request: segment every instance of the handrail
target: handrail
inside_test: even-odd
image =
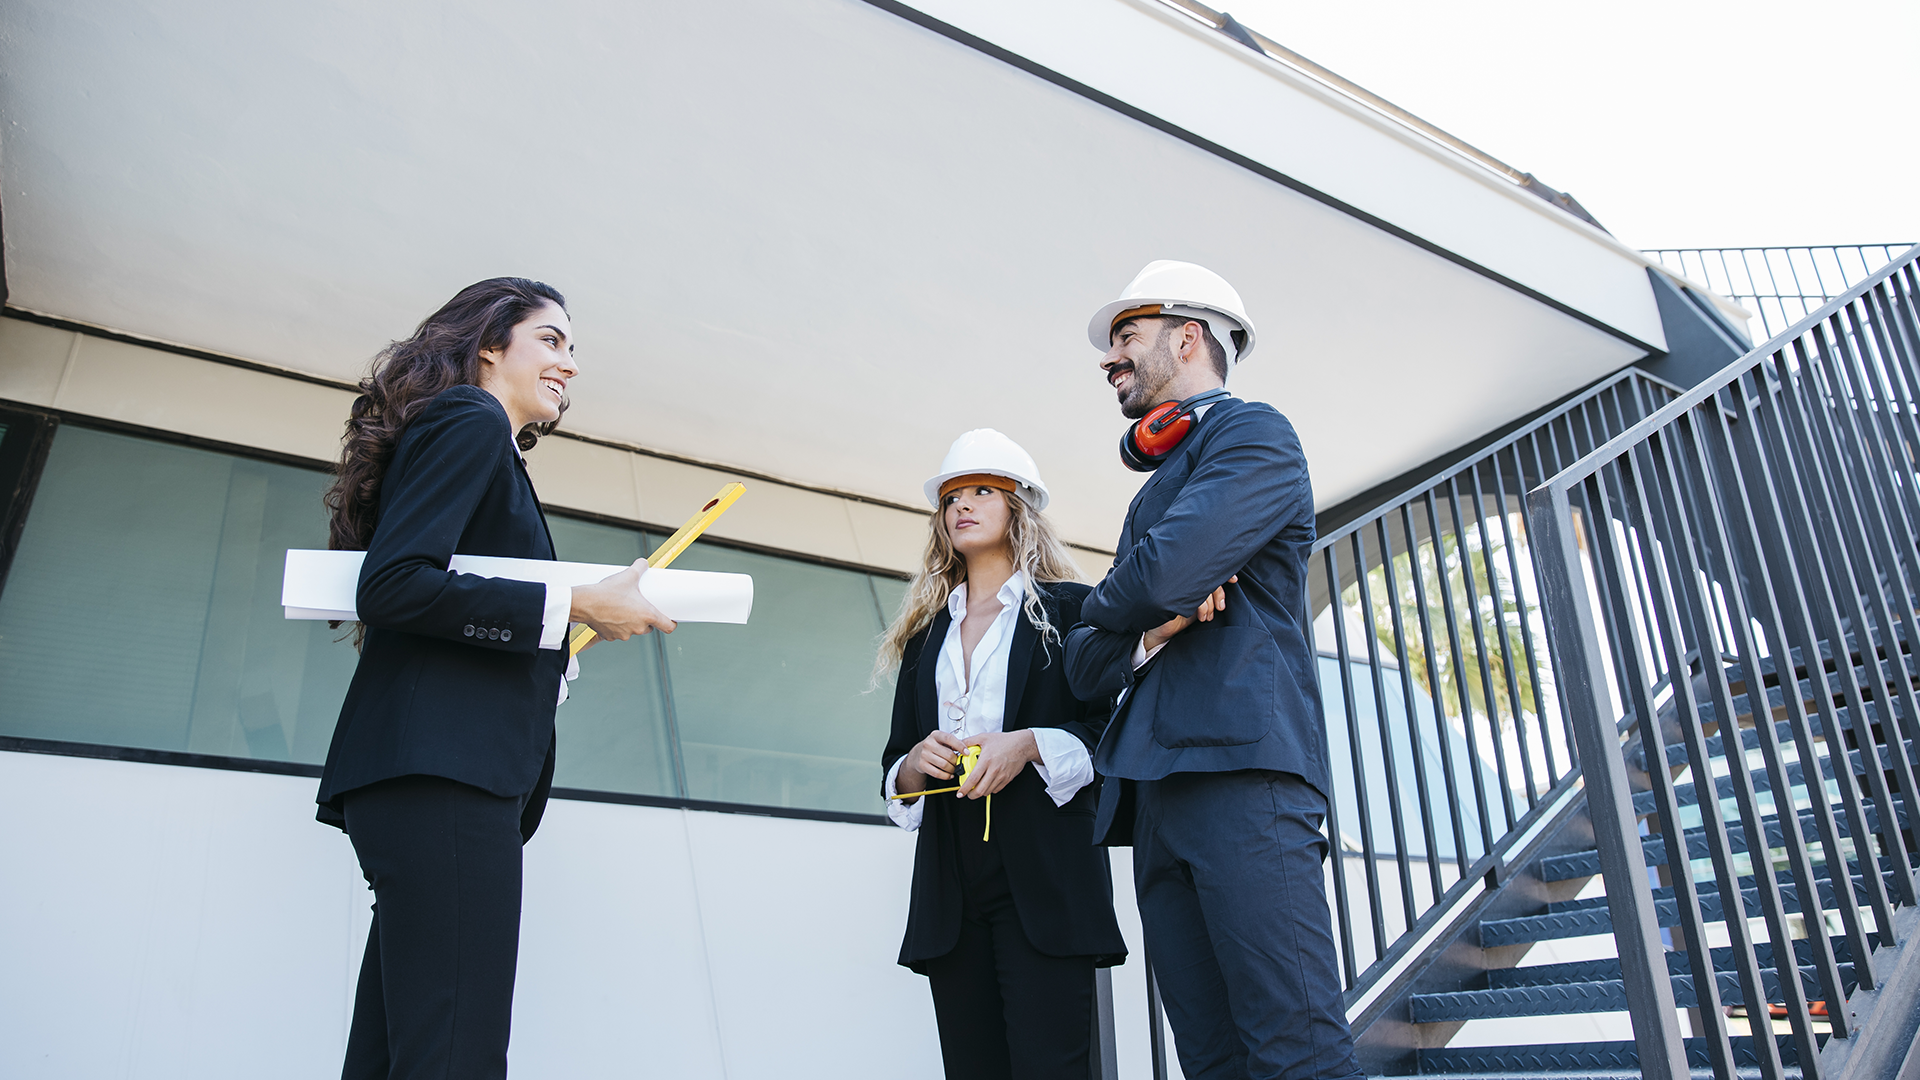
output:
[[[1711,377],[1622,430],[1530,491],[1526,500],[1555,662],[1579,753],[1641,1068],[1648,1077],[1677,1079],[1688,1074],[1669,963],[1646,869],[1657,860],[1676,920],[1671,948],[1684,953],[1696,1000],[1694,1031],[1718,1076],[1756,1062],[1761,1076],[1778,1079],[1790,1056],[1810,1078],[1877,1037],[1904,1044],[1912,1035],[1893,1020],[1876,1022],[1871,991],[1887,964],[1874,952],[1899,948],[1893,913],[1920,900],[1915,843],[1920,703],[1914,677],[1920,632],[1920,246],[1913,248]],[[1723,1000],[1781,1010],[1791,1034],[1732,1043],[1748,1029],[1728,1017]]]
[[[1527,489],[1680,392],[1677,387],[1630,367],[1594,384],[1450,463],[1440,465],[1380,497],[1363,513],[1328,529],[1311,550],[1309,646],[1315,651],[1333,756],[1328,833],[1354,839],[1330,852],[1334,916],[1348,1005],[1364,1023],[1378,1003],[1383,984],[1406,977],[1404,961],[1439,929],[1471,916],[1488,874],[1504,880],[1513,858],[1536,839],[1545,815],[1579,811],[1565,798],[1580,776],[1559,714],[1556,685],[1533,601],[1533,562],[1515,516]]]
[[[1731,362],[1648,417],[1613,438],[1543,484],[1539,490],[1566,486],[1591,474],[1621,452],[1626,447],[1640,441],[1704,401],[1717,395],[1753,366],[1757,359],[1780,352],[1815,326],[1824,322],[1920,257],[1920,245],[1916,245],[1842,295],[1832,300],[1771,339]]]

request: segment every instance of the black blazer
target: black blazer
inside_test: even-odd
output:
[[[319,819],[340,825],[339,797],[361,786],[405,775],[443,776],[504,797],[527,797],[522,833],[530,836],[540,817],[552,775],[556,700],[567,662],[566,650],[539,650],[545,594],[542,584],[451,573],[446,567],[453,553],[552,560],[553,544],[506,414],[496,399],[476,386],[456,386],[438,395],[403,433],[381,486],[377,525],[359,579],[356,609],[368,632],[337,723],[318,792]]]
[[[1112,909],[1111,871],[1105,850],[1091,846],[1098,780],[1079,791],[1067,804],[1056,808],[1035,768],[1027,768],[995,796],[992,843],[1000,847],[1015,905],[1030,943],[1042,953],[1058,956],[1094,955],[1099,967],[1122,963],[1127,952]],[[953,794],[928,796],[918,837],[908,922],[898,963],[911,968],[951,952],[958,940],[962,908]],[[1110,701],[1083,702],[1074,696],[1067,683],[1061,646],[1044,643],[1034,624],[1018,616],[1008,659],[1005,731],[1051,726],[1067,730],[1092,749],[1106,724]],[[883,773],[939,725],[935,674],[938,654],[952,620],[942,609],[927,630],[910,641],[904,651],[895,698],[891,735],[882,759]],[[1064,581],[1040,586],[1048,618],[1062,633],[1077,621],[1088,586]]]
[[[1324,794],[1329,788],[1328,754],[1316,669],[1305,639],[1307,562],[1315,539],[1314,505],[1306,460],[1291,423],[1269,405],[1229,399],[1212,407],[1178,449],[1139,491],[1129,509],[1111,572],[1090,593],[1066,644],[1067,671],[1077,692],[1088,695],[1129,689],[1095,754],[1096,769],[1107,779],[1097,827],[1104,843],[1130,843],[1123,805],[1128,780],[1154,780],[1175,773],[1263,769],[1295,773]],[[1182,632],[1136,674],[1129,659],[1140,634],[1179,614],[1190,615],[1210,592],[1236,574],[1223,615]]]

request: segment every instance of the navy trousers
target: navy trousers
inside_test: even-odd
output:
[[[360,973],[342,1080],[501,1080],[505,1079],[520,918],[522,875],[521,800],[438,777],[407,776],[349,792],[343,801],[347,828],[365,876],[375,894],[374,917]]]
[[[1222,773],[1184,773],[1136,784],[1135,883],[1146,944],[1168,1013],[1182,1070],[1189,1080],[1339,1080],[1362,1076],[1352,1051],[1323,876],[1325,797],[1291,773],[1252,770]]]
[[[931,981],[946,1080],[1085,1080],[1090,1074],[1094,997],[1094,957],[1054,957],[1036,951],[1022,929],[998,846],[981,838],[985,824],[985,800],[954,800],[948,824],[957,831],[963,908],[959,939],[951,953],[918,965]]]

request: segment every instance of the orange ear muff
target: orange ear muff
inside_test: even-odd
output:
[[[1121,438],[1120,449],[1123,462],[1130,470],[1143,472],[1152,471],[1181,444],[1194,425],[1193,410],[1227,399],[1230,395],[1224,388],[1214,388],[1178,402],[1166,402],[1159,405],[1126,429]]]

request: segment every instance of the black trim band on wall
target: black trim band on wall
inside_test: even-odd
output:
[[[242,458],[330,473],[335,463],[260,448],[55,409],[49,409],[0,399],[0,421],[11,424],[13,416],[46,421],[45,442],[38,447],[38,456],[27,461],[32,470],[27,482],[36,485],[55,426],[66,424],[184,446]],[[900,571],[705,534],[702,544],[899,580],[908,580],[912,575]],[[641,521],[542,503],[544,513],[638,531],[659,533],[662,540],[679,526]],[[16,540],[28,506],[17,497],[11,502],[7,501],[9,441],[0,445],[0,530],[11,527]],[[5,569],[13,554],[11,545],[0,547],[0,585],[4,584]],[[9,506],[19,505],[18,517],[12,517]],[[30,501],[31,485],[23,497]]]
[[[1027,73],[1139,123],[1159,131],[1420,248],[1649,353],[1660,353],[1659,349],[1570,306],[1279,171],[1148,112],[895,0],[860,0],[869,5]]]
[[[317,778],[323,773],[320,765],[130,747],[124,747],[0,735],[0,751],[206,769]],[[775,807],[681,798],[555,787],[550,794],[558,799],[755,816],[866,825],[888,825],[891,821],[883,814],[868,814],[799,808]]]

